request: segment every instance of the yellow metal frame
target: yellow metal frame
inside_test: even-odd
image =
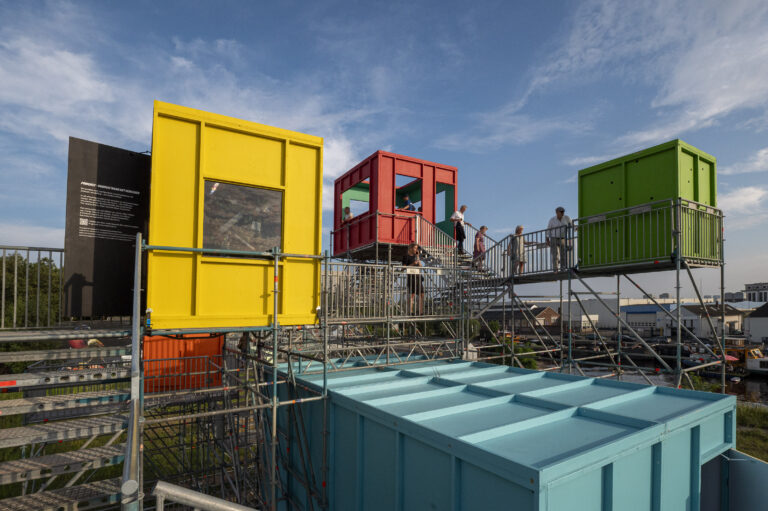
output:
[[[149,240],[149,245],[203,249],[203,214],[205,181],[210,180],[283,192],[281,252],[293,254],[319,255],[321,246],[322,180],[323,138],[313,136],[189,108],[156,101],[154,105]],[[156,250],[148,253],[147,306],[152,309],[153,328],[189,328],[263,326],[271,324],[273,313],[273,260],[219,257],[205,254]],[[283,325],[311,324],[316,321],[315,309],[319,305],[320,265],[319,260],[286,257],[280,260],[278,322]]]

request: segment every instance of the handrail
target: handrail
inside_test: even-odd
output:
[[[454,264],[456,242],[453,236],[425,218],[418,212],[401,211],[394,213],[385,213],[378,211],[373,211],[362,214],[342,223],[340,227],[330,232],[332,241],[335,235],[342,233],[347,235],[346,244],[349,248],[349,230],[356,225],[373,217],[377,219],[378,226],[378,218],[400,219],[409,223],[409,240],[417,243],[437,260],[437,264]]]
[[[157,499],[156,511],[164,511],[165,500],[191,507],[200,511],[252,511],[255,509],[221,499],[162,481],[158,481],[154,490],[153,494]]]
[[[53,252],[59,253],[60,252],[64,252],[64,248],[39,247],[27,246],[18,246],[4,245],[0,245],[0,250],[28,251]]]
[[[513,260],[511,251],[513,243],[518,236],[514,234],[509,234],[489,247],[485,253],[473,258],[473,265],[495,277],[507,278],[516,274],[523,275],[550,273],[559,269],[554,268],[555,260],[551,248],[548,244],[549,228],[524,233],[519,236],[523,244],[525,262],[521,273],[518,268],[512,268]],[[574,256],[575,248],[575,226],[565,228],[565,234],[563,238],[564,252],[561,256],[560,270],[573,267],[577,263]]]
[[[224,249],[200,248],[169,246],[153,245],[143,244],[142,249],[148,251],[157,251],[176,252],[197,253],[219,255],[235,255],[248,256],[256,258],[260,258],[273,259],[276,255],[282,258],[324,259],[322,255],[302,254],[285,253],[272,251],[248,251]]]

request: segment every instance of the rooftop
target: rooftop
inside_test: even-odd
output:
[[[583,377],[561,373],[541,372],[476,362],[426,362],[403,366],[369,367],[327,374],[332,403],[404,431],[449,451],[462,451],[464,457],[491,460],[500,470],[526,477],[536,477],[540,484],[617,455],[619,451],[645,447],[676,431],[691,428],[697,421],[713,420],[722,427],[722,415],[735,407],[735,397],[731,396]],[[711,435],[701,447],[702,458],[713,457],[729,447],[722,435]],[[322,384],[322,374],[299,376],[311,385]]]

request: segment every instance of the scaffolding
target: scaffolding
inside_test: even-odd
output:
[[[533,358],[547,370],[621,379],[630,372],[652,384],[651,374],[668,374],[676,386],[692,385],[690,372],[712,367],[720,368],[721,390],[725,391],[725,341],[722,212],[680,200],[650,208],[579,220],[557,241],[547,229],[491,241],[485,255],[473,260],[460,257],[454,241],[428,222],[415,219],[424,267],[403,266],[392,261],[392,254],[404,248],[378,244],[363,257],[352,253],[348,259],[272,252],[214,251],[210,252],[272,261],[273,310],[277,311],[281,258],[302,257],[321,260],[320,308],[313,325],[282,326],[276,313],[269,325],[194,329],[152,329],[151,316],[141,312],[141,253],[148,251],[209,252],[204,249],[149,246],[136,237],[132,323],[99,330],[73,330],[59,323],[56,330],[16,330],[0,334],[0,343],[46,343],[76,339],[131,339],[119,345],[81,350],[48,349],[2,352],[2,363],[24,360],[47,364],[0,379],[0,385],[20,392],[17,400],[0,401],[1,412],[37,413],[66,408],[70,412],[46,430],[21,429],[5,436],[7,446],[23,449],[15,465],[0,466],[0,481],[24,481],[17,501],[28,506],[50,498],[54,502],[86,495],[93,508],[121,505],[125,509],[161,508],[165,499],[195,499],[204,493],[238,505],[270,509],[325,509],[328,501],[325,486],[329,469],[327,404],[321,417],[308,417],[303,403],[326,400],[328,374],[357,368],[420,363],[426,360],[462,358],[523,367]],[[635,273],[675,270],[677,309],[660,308],[677,328],[673,354],[663,353],[631,326],[621,313],[622,283],[627,282],[654,303],[660,305],[636,280]],[[715,347],[709,345],[681,322],[680,290],[683,278],[689,278],[700,304],[705,304],[691,272],[696,268],[720,269],[721,321]],[[221,354],[144,360],[141,347],[145,335],[176,337],[190,334],[226,337]],[[606,243],[621,258],[612,264],[610,254],[588,268],[579,265],[580,232],[615,232],[618,227],[633,231],[640,243],[625,237]],[[559,325],[541,325],[523,292],[526,285],[551,281],[559,285]],[[585,309],[584,297],[592,297],[615,315],[616,334],[605,338]],[[711,357],[705,363],[683,366],[683,333]],[[595,338],[586,341],[575,337],[573,316],[584,315]],[[85,438],[86,444],[72,444],[75,454],[45,452],[52,442]],[[320,445],[307,438],[306,420],[321,421],[324,434]],[[298,375],[322,372],[320,391],[300,385]],[[688,239],[691,218],[717,235]],[[614,277],[616,290],[599,291],[590,283],[593,277]],[[503,326],[511,316],[511,331],[491,329],[490,311],[501,311]],[[638,228],[655,222],[673,222],[650,238]],[[523,348],[514,318],[520,318],[533,347]],[[50,471],[57,475],[74,474],[60,490]],[[712,333],[717,330],[708,308],[704,307]],[[83,367],[72,368],[74,357],[85,360]],[[122,477],[106,470],[122,466]],[[520,267],[519,247],[523,247],[525,264]],[[24,384],[39,394],[24,393]],[[606,297],[616,297],[613,308]],[[479,328],[488,338],[478,339]]]

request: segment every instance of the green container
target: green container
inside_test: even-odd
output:
[[[681,198],[716,207],[716,158],[680,140],[674,140],[579,171],[579,218],[585,217],[668,199]]]
[[[722,215],[716,208],[716,162],[715,158],[679,140],[669,142],[579,171],[579,210],[578,251],[579,268],[586,269],[638,266],[647,266],[661,269],[672,266],[677,249],[676,229],[679,224],[681,235],[681,256],[693,265],[718,265],[721,260]]]

